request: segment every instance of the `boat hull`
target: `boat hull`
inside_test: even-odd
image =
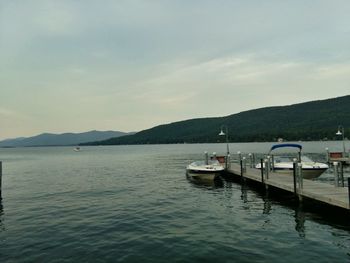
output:
[[[330,167],[326,164],[317,162],[301,162],[302,166],[302,175],[304,179],[313,179],[318,177],[328,169]],[[291,162],[280,162],[276,163],[275,161],[273,169],[271,166],[271,170],[272,170],[277,173],[282,173],[290,175],[293,175],[293,163]],[[254,168],[260,169],[261,168],[261,164],[257,164]],[[262,167],[265,167],[264,163]]]
[[[328,169],[329,168],[314,168],[310,169],[306,168],[303,168],[302,171],[302,175],[304,179],[313,179],[318,177]],[[287,168],[274,168],[274,171],[278,173],[282,173],[290,175],[293,175],[293,168],[285,169]]]
[[[212,160],[207,162],[201,161],[194,162],[187,166],[186,168],[186,172],[188,176],[192,179],[197,180],[214,180],[218,175],[224,171],[224,167],[216,160]]]
[[[187,170],[187,175],[190,179],[194,180],[207,181],[212,181],[220,175],[220,172],[205,172],[201,171]]]

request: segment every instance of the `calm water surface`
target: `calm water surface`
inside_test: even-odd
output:
[[[223,144],[200,144],[196,145],[174,145],[85,147],[79,152],[74,152],[72,147],[26,148],[0,149],[0,158],[3,162],[3,190],[0,208],[0,262],[212,262],[350,262],[350,223],[340,215],[329,216],[309,210],[252,188],[224,180],[214,185],[194,184],[186,179],[185,168],[190,161],[201,159],[204,151],[222,153],[227,149]],[[340,142],[303,142],[304,150],[324,160],[324,147],[342,148]],[[266,143],[230,144],[231,152],[267,152],[271,144]],[[319,180],[332,183],[332,172],[320,176]]]

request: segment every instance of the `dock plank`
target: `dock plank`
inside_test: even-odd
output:
[[[347,187],[336,187],[332,185],[326,183],[310,180],[303,179],[303,189],[298,190],[298,194],[301,196],[313,199],[314,200],[326,203],[330,205],[339,207],[347,209],[350,209],[349,200],[349,193]],[[270,172],[268,180],[265,177],[265,184],[271,186],[293,193],[294,193],[294,181],[292,176],[286,174],[282,174],[274,172]],[[257,169],[247,167],[245,172],[243,173],[243,177],[257,182],[261,183],[261,171]],[[231,165],[227,172],[235,176],[241,176],[241,168],[239,164],[231,164]]]

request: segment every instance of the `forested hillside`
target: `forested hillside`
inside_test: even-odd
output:
[[[218,134],[222,125],[227,125],[229,133],[229,142],[275,141],[278,137],[287,140],[309,140],[336,139],[336,134],[338,125],[343,125],[345,129],[345,135],[350,135],[350,95],[347,96],[286,106],[272,107],[251,110],[223,117],[194,119],[162,125],[127,136],[97,142],[89,143],[91,145],[143,144],[189,143],[204,143],[221,141],[225,138],[220,138]]]

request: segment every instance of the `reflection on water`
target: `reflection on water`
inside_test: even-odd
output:
[[[7,191],[0,205],[0,245],[1,262],[64,262],[99,261],[104,262],[123,261],[164,262],[168,258],[181,262],[214,261],[229,262],[233,259],[238,262],[296,262],[301,259],[306,262],[342,262],[349,260],[350,242],[350,219],[342,213],[336,214],[328,211],[320,214],[326,207],[317,204],[298,206],[293,194],[286,196],[259,185],[235,183],[232,179],[209,181],[186,179],[184,175],[185,165],[201,156],[204,150],[219,152],[223,145],[194,145],[91,147],[77,154],[70,148],[47,148],[13,149],[4,157],[12,160],[7,169],[10,176],[6,182]],[[259,144],[232,144],[233,149],[251,151],[257,147],[268,148]]]
[[[200,176],[193,177],[190,173],[186,173],[186,177],[190,183],[191,182],[194,186],[203,187],[212,187],[219,188],[223,187],[223,180],[220,176],[214,177],[216,178],[212,180],[212,179],[201,178]]]
[[[295,228],[297,232],[298,232],[300,237],[305,238],[305,217],[306,219],[305,213],[303,210],[302,204],[299,204],[295,209],[295,220],[296,224]]]
[[[272,204],[279,205],[292,209],[294,211],[295,231],[297,231],[300,238],[306,238],[306,232],[305,223],[307,220],[337,227],[340,229],[346,230],[350,232],[350,225],[349,223],[350,215],[344,214],[344,211],[330,207],[325,207],[319,203],[310,201],[302,203],[298,202],[298,199],[295,199],[293,195],[288,195],[284,196],[279,193],[274,191],[270,191],[260,187],[255,187],[243,181],[238,184],[225,179],[223,182],[225,188],[233,190],[232,184],[237,186],[240,191],[240,199],[244,205],[242,207],[247,210],[256,209],[256,206],[262,204],[262,214],[267,215],[262,226],[263,228],[268,226],[271,222],[270,214],[273,216],[272,209]],[[264,202],[261,203],[253,198],[251,197],[257,197]],[[226,196],[232,196],[231,194]]]
[[[270,199],[269,200],[268,190],[267,192],[266,190],[265,195],[262,196],[264,203],[263,210],[263,214],[268,214],[266,215],[270,214],[271,210],[271,207],[272,203]]]
[[[248,202],[247,193],[248,186],[244,183],[242,183],[241,186],[241,200],[245,203],[247,203]]]

